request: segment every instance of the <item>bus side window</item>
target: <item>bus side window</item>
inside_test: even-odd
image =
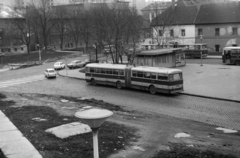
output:
[[[124,71],[123,70],[119,70],[119,75],[122,76],[124,75]]]
[[[156,73],[151,73],[151,79],[156,79]]]
[[[112,71],[113,75],[118,75],[118,70],[114,69]]]
[[[144,78],[150,78],[151,75],[150,72],[143,72],[144,76]]]
[[[143,78],[143,72],[139,71],[137,71],[137,77],[142,78]]]
[[[112,69],[106,69],[106,74],[112,74]]]
[[[137,77],[137,72],[136,71],[132,71],[132,77]]]
[[[95,71],[95,73],[100,73],[100,68],[96,68]]]
[[[88,73],[89,73],[89,67],[86,67],[85,72]]]
[[[94,68],[90,68],[90,73],[94,73]]]
[[[106,72],[104,68],[101,68],[101,73],[104,74],[106,73],[104,72]]]
[[[171,73],[169,76],[169,81],[172,81],[173,79],[173,75]]]
[[[158,80],[168,80],[168,76],[166,76],[163,74],[158,74]]]

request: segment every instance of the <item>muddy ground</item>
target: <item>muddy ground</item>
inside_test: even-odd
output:
[[[231,134],[227,134],[217,130],[215,126],[210,125],[189,120],[187,120],[151,113],[146,113],[143,111],[133,111],[124,107],[120,107],[125,110],[116,110],[119,106],[112,105],[112,110],[110,104],[92,99],[93,102],[85,102],[82,105],[81,101],[90,99],[92,98],[66,98],[67,102],[62,102],[61,97],[59,96],[48,96],[40,94],[28,94],[6,93],[2,93],[7,96],[7,100],[12,100],[15,102],[15,106],[47,106],[53,108],[60,114],[66,116],[73,116],[78,110],[84,106],[95,106],[102,105],[99,107],[111,109],[114,113],[114,114],[108,121],[136,128],[138,130],[137,134],[140,138],[138,140],[131,143],[131,145],[125,147],[125,150],[119,151],[115,154],[110,156],[110,158],[149,158],[153,156],[158,150],[170,150],[171,146],[175,144],[179,144],[193,148],[203,150],[211,150],[217,152],[217,153],[230,154],[240,157],[240,133]],[[179,133],[186,133],[192,136],[185,138],[175,138],[174,136]]]

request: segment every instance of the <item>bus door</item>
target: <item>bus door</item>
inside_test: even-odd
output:
[[[231,58],[231,50],[226,50],[224,51],[225,59],[225,63],[228,63],[229,65]]]
[[[125,86],[129,88],[131,87],[131,68],[133,67],[126,67],[125,70]]]

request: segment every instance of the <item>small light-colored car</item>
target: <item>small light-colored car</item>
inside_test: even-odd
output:
[[[57,74],[55,70],[52,68],[48,68],[50,69],[46,69],[44,73],[45,77],[48,78],[56,78]]]
[[[80,68],[85,66],[85,63],[80,61],[81,60],[73,60],[75,61],[71,61],[68,65],[67,63],[67,67],[71,69],[74,68]]]
[[[56,70],[63,69],[65,68],[65,64],[61,62],[56,62],[54,65],[54,69]]]

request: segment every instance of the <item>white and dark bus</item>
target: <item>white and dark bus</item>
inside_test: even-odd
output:
[[[233,64],[240,65],[240,47],[224,47],[222,53],[222,59],[223,63],[228,64]]]
[[[85,77],[86,81],[93,85],[98,84],[107,85],[111,85],[115,86],[119,89],[124,88],[122,87],[128,88],[132,88],[136,89],[147,90],[154,95],[157,91],[158,92],[170,94],[178,93],[183,91],[183,78],[181,70],[177,69],[158,67],[136,66],[137,67],[118,64],[109,64],[95,63],[93,64],[89,64],[86,66]]]

